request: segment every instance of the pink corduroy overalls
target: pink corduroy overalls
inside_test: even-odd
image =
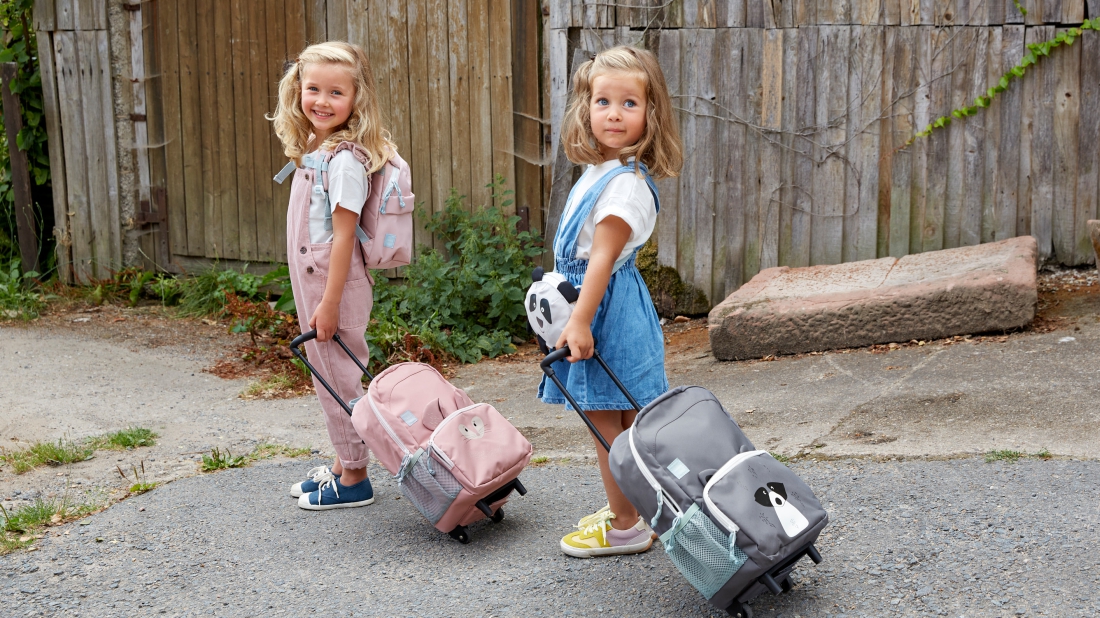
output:
[[[367,154],[360,147],[344,142],[333,151],[320,151],[315,161],[309,156],[303,158],[303,167],[296,169],[292,186],[287,219],[287,251],[289,270],[297,313],[302,331],[308,332],[310,319],[321,301],[326,287],[332,243],[310,243],[309,218],[312,191],[325,191],[319,176],[335,153],[349,148],[361,163],[367,162]],[[365,361],[370,354],[364,338],[373,302],[373,281],[365,265],[360,243],[356,241],[339,308],[338,334],[354,354]],[[369,461],[368,448],[356,432],[348,415],[314,376],[313,380],[323,411],[329,436],[344,469],[360,469],[366,467]],[[334,341],[321,342],[312,340],[305,343],[307,357],[312,365],[323,375],[346,402],[363,395],[362,372]]]

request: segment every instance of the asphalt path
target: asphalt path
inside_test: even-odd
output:
[[[594,465],[560,463],[529,467],[521,477],[530,492],[507,503],[503,523],[471,526],[472,543],[464,546],[431,528],[400,495],[392,478],[373,465],[377,501],[366,508],[320,512],[299,510],[286,490],[312,463],[293,460],[181,479],[73,524],[52,530],[33,550],[0,558],[0,598],[6,616],[259,616],[311,614],[333,616],[721,616],[678,573],[657,542],[646,555],[584,560],[563,556],[556,544],[577,518],[599,506],[602,494]],[[818,544],[825,561],[818,566],[802,561],[791,593],[760,597],[753,605],[756,616],[1095,616],[1100,614],[1100,557],[1095,540],[1100,522],[1100,462],[1062,459],[989,463],[977,458],[941,461],[804,460],[791,465],[819,495],[832,517]]]

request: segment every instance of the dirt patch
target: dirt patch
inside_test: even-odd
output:
[[[1082,319],[1100,319],[1100,273],[1093,267],[1070,269],[1045,269],[1040,272],[1038,279],[1038,305],[1036,318],[1028,329],[1036,332],[1049,332],[1060,329],[1073,327]]]

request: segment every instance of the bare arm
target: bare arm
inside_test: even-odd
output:
[[[354,230],[358,224],[359,214],[341,207],[337,204],[333,210],[333,237],[328,276],[325,290],[322,300],[311,318],[309,324],[311,328],[316,328],[318,332],[317,339],[321,341],[328,341],[337,330],[339,321],[339,307],[350,266],[353,249],[356,239]]]
[[[614,265],[630,237],[632,229],[623,219],[612,215],[607,217],[596,225],[591,254],[580,295],[572,314],[555,347],[568,345],[572,355],[566,358],[572,362],[589,358],[593,355],[594,344],[591,329],[591,323],[607,289]]]

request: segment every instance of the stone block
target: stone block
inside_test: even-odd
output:
[[[893,258],[802,268],[777,267],[764,270],[710,311],[709,333],[713,355],[720,360],[736,360],[914,340],[932,339],[963,334],[1013,329],[1027,325],[1034,318],[1037,304],[1037,245],[1033,237],[1025,236],[997,242]]]
[[[1089,220],[1087,223],[1087,227],[1094,250],[1094,255],[1096,259],[1095,263],[1099,270],[1100,268],[1100,220]]]

